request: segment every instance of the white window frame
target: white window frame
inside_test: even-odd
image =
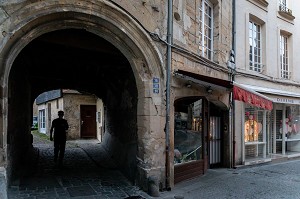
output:
[[[263,73],[263,68],[262,49],[262,26],[254,21],[250,20],[249,21],[248,26],[249,36],[248,34],[249,44],[249,70],[261,73],[262,71]],[[255,47],[253,44],[255,44],[256,43]]]
[[[291,6],[288,0],[279,0],[279,10],[290,14],[292,15],[292,10],[288,8]]]
[[[289,79],[291,78],[291,74],[290,70],[289,61],[288,42],[288,36],[281,34],[280,35],[280,77],[283,79]]]
[[[283,11],[288,12],[289,8],[288,10],[288,1],[286,0],[279,0],[279,5],[280,11]]]
[[[200,55],[208,59],[212,60],[213,58],[213,4],[207,0],[201,0],[200,3],[199,12],[200,10],[199,19],[199,25],[200,23],[199,32],[199,49]],[[207,10],[204,9],[207,8]]]
[[[279,4],[282,6],[287,7],[287,0],[279,0]]]
[[[39,109],[39,126],[40,132],[44,132],[46,129],[46,113],[45,109],[41,109],[40,111]]]

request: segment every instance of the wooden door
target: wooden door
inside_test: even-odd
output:
[[[94,105],[82,105],[80,106],[81,118],[81,137],[84,138],[95,138],[96,136],[96,106]]]

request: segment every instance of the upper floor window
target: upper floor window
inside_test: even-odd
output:
[[[290,77],[289,61],[288,58],[288,37],[284,35],[280,35],[280,58],[281,74],[281,78],[285,79],[289,79]]]
[[[288,19],[291,20],[295,19],[295,18],[292,13],[292,11],[289,7],[288,9],[289,6],[287,0],[279,0],[279,14]]]
[[[213,57],[213,5],[207,0],[201,0],[200,9],[200,30],[199,37],[200,43],[199,45],[200,55],[209,59],[212,59]]]
[[[287,0],[279,0],[279,9],[280,11],[289,12],[291,15],[292,13],[292,12],[289,8],[288,10]]]
[[[249,48],[250,46],[249,53],[249,69],[258,72],[262,72],[263,65],[262,62],[262,51],[261,34],[262,36],[261,30],[261,26],[258,24],[252,21],[249,21]]]

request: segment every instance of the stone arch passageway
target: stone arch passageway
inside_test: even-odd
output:
[[[163,99],[164,79],[162,65],[162,59],[153,42],[144,30],[122,10],[109,2],[99,2],[91,10],[87,10],[83,3],[74,5],[72,0],[67,0],[56,5],[53,1],[30,4],[12,14],[3,22],[8,30],[1,43],[0,68],[3,107],[0,127],[3,133],[0,137],[3,158],[9,182],[19,175],[20,166],[29,157],[31,144],[30,128],[32,117],[32,102],[42,92],[60,88],[66,88],[91,93],[102,99],[106,109],[105,120],[105,127],[106,137],[104,141],[110,154],[111,158],[115,159],[118,167],[126,177],[146,190],[149,174],[159,176],[159,181],[164,182],[164,124],[160,121],[164,120],[163,111]],[[155,76],[161,83],[159,94],[152,92],[152,81]]]
[[[84,30],[72,29],[66,29],[47,33],[37,38],[28,44],[19,54],[13,64],[9,78],[9,88],[8,127],[8,143],[11,144],[9,150],[12,172],[13,174],[18,175],[19,168],[17,163],[25,161],[17,155],[23,153],[28,150],[28,146],[29,142],[23,141],[29,139],[28,133],[31,120],[31,111],[30,109],[34,99],[43,91],[60,88],[69,88],[94,94],[103,100],[106,108],[105,122],[106,124],[106,138],[103,144],[109,145],[106,148],[110,151],[111,157],[115,158],[119,168],[123,171],[126,176],[133,181],[135,180],[136,166],[134,163],[137,150],[137,90],[133,73],[130,64],[120,51],[107,41],[95,35]],[[113,143],[118,146],[112,146]],[[20,157],[26,158],[26,155]]]

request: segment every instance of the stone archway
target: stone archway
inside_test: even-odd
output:
[[[155,94],[151,92],[152,78],[156,77],[160,78],[161,85],[164,80],[162,65],[162,60],[158,51],[150,38],[129,15],[114,5],[104,1],[95,2],[86,0],[75,4],[73,0],[67,0],[63,2],[38,2],[28,5],[11,15],[4,23],[3,27],[8,27],[3,32],[4,37],[2,39],[0,57],[0,71],[2,91],[1,99],[3,105],[0,126],[2,134],[1,146],[5,151],[8,144],[13,144],[13,140],[6,139],[9,134],[9,130],[7,126],[8,110],[8,102],[10,98],[8,89],[10,72],[16,58],[23,48],[36,38],[48,32],[64,29],[84,29],[105,39],[111,43],[122,52],[130,64],[134,75],[138,94],[137,109],[137,129],[138,141],[137,158],[139,161],[137,183],[145,189],[148,175],[157,175],[163,183],[164,163],[164,134],[162,121],[164,108],[162,103],[164,86],[160,87],[160,94]],[[6,156],[7,151],[2,155]],[[6,161],[9,161],[9,156]]]

